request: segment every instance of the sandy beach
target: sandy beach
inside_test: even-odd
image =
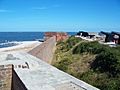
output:
[[[0,52],[4,52],[15,51],[23,51],[27,52],[31,50],[42,43],[43,42],[35,41],[24,41],[20,42],[14,42],[18,44],[18,45],[10,47],[0,48]]]

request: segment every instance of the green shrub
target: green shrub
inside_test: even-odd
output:
[[[116,50],[120,51],[120,45],[113,48],[117,49]]]
[[[94,54],[98,54],[103,51],[104,51],[107,46],[99,44],[98,42],[85,42],[81,43],[73,49],[73,54],[77,54],[84,53],[85,52]]]
[[[75,45],[79,42],[81,41],[81,39],[74,36],[70,36],[66,41],[60,41],[56,44],[61,46],[61,48],[60,49],[64,52],[68,51]]]
[[[58,61],[57,68],[64,71],[67,71],[68,67],[68,65],[69,65],[73,62],[68,58],[70,57],[66,58],[68,57],[64,58],[59,62]]]
[[[118,78],[109,78],[106,73],[97,73],[91,70],[88,71],[84,73],[79,75],[79,79],[80,79],[98,88],[102,90],[120,90],[120,77]]]
[[[92,64],[91,65],[92,68],[95,69],[96,69],[102,72],[109,72],[107,73],[111,76],[115,76],[119,74],[120,74],[120,56],[119,52],[118,52],[115,50],[110,49],[109,51],[109,49],[104,52],[101,52],[100,54],[96,56],[96,58]]]
[[[55,66],[61,70],[62,70],[90,84],[102,90],[120,90],[120,51],[120,46],[114,47],[113,48],[106,45],[99,44],[98,42],[89,42],[85,41],[81,42],[79,41],[83,41],[79,38],[75,38],[74,36],[70,36],[66,41],[61,41],[56,45],[60,47],[56,49],[56,55],[58,55],[60,56],[55,64]],[[89,55],[93,55],[96,57],[91,59],[87,57],[84,57],[84,56],[89,54]],[[87,68],[89,69],[83,69],[83,72],[79,72],[82,70],[79,68],[83,68],[86,65],[90,66]],[[74,56],[79,56],[76,60]],[[71,51],[66,53],[66,51],[69,51],[69,50]],[[82,63],[80,62],[84,62],[84,64]],[[79,45],[76,44],[80,43],[79,44]],[[85,54],[82,54],[83,53]]]

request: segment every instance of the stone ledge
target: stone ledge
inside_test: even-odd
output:
[[[11,64],[7,64],[9,65],[0,65],[0,69],[5,69],[11,68],[15,67]]]

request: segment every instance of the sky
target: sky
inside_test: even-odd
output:
[[[0,0],[0,32],[24,32],[29,31],[27,32],[52,31],[61,31],[74,32],[82,30],[94,32],[99,32],[100,30],[109,31],[120,31],[120,0]]]

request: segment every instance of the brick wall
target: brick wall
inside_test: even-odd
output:
[[[55,51],[56,37],[54,36],[52,37],[51,37],[38,46],[32,50],[28,52],[30,54],[40,59],[46,61],[44,62],[50,63],[53,57],[54,49]]]
[[[13,65],[0,65],[0,90],[11,90],[11,89],[12,84],[11,86],[12,79],[12,73]]]
[[[0,65],[0,90],[27,90],[25,86],[22,82],[19,77],[14,70],[14,68],[12,64],[8,64],[10,65]]]
[[[56,36],[56,39],[57,41],[66,39],[68,37],[67,33],[63,32],[45,32],[44,35],[44,39],[46,40],[50,38],[51,37]]]

